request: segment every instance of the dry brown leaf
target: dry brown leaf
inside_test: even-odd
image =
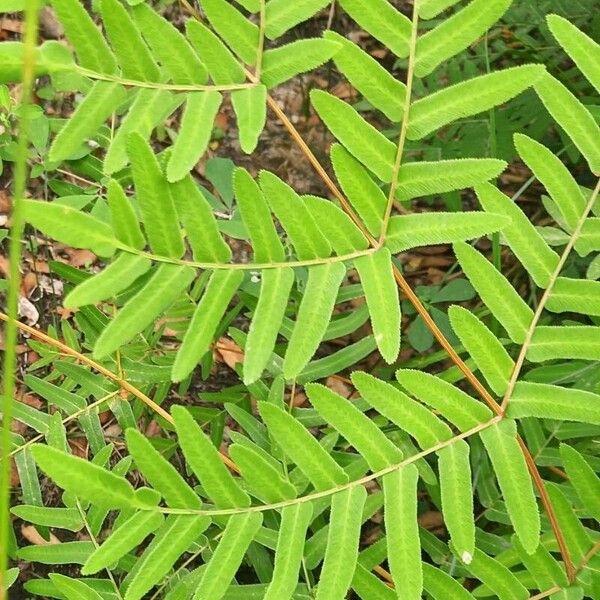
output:
[[[60,540],[54,535],[50,533],[50,540],[45,540],[33,525],[21,525],[21,533],[25,539],[34,545],[46,545],[61,544]]]
[[[243,362],[244,358],[244,352],[234,341],[226,337],[222,337],[216,342],[215,349],[218,361],[223,362],[233,370],[235,370],[236,365]]]

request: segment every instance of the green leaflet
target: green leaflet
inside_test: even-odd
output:
[[[423,563],[423,581],[424,589],[431,595],[434,600],[448,600],[450,597],[453,600],[473,600],[474,596],[467,591],[459,582],[445,572],[427,563]]]
[[[600,395],[584,390],[566,388],[554,385],[528,382],[517,382],[509,405],[508,414],[513,418],[522,418],[532,416],[543,418],[589,423],[600,424]]]
[[[229,50],[211,30],[198,21],[189,18],[186,23],[186,29],[187,37],[194,47],[198,54],[205,64],[212,79],[216,85],[226,85],[243,83],[246,78],[243,68]]]
[[[193,596],[193,600],[220,600],[225,594],[228,586],[231,582],[237,571],[249,546],[262,524],[263,518],[262,513],[249,513],[232,515],[228,521],[222,537],[207,566],[198,588]]]
[[[392,254],[396,254],[405,250],[415,247],[458,242],[479,237],[502,229],[510,222],[504,215],[472,211],[474,212],[447,212],[421,213],[393,216],[390,220],[385,244]]]
[[[261,416],[274,440],[291,459],[311,482],[317,491],[327,490],[348,483],[348,476],[304,426],[286,412],[272,403],[260,402],[259,409]]]
[[[528,554],[524,549],[516,536],[512,536],[512,542],[518,553],[519,558],[523,564],[532,575],[539,589],[547,590],[556,585],[567,588],[569,584],[566,576],[560,564],[541,543],[533,554]]]
[[[386,0],[371,0],[367,6],[362,0],[340,0],[340,5],[359,25],[388,48],[399,57],[406,57],[409,53],[409,41],[411,30],[411,21],[398,11]]]
[[[186,39],[179,30],[147,4],[139,4],[132,9],[134,17],[141,30],[144,37],[171,80],[176,84],[192,85],[197,84],[201,85],[206,83],[208,76],[206,68],[195,53]]]
[[[264,128],[266,120],[266,110],[267,90],[264,85],[256,85],[256,86],[240,90],[233,91],[231,95],[232,104],[236,115],[239,133],[240,146],[245,153],[250,154],[255,150],[258,144],[258,139]]]
[[[375,600],[394,600],[396,596],[393,590],[389,587],[381,580],[358,562],[356,565],[351,587],[362,599]]]
[[[148,439],[136,429],[130,428],[125,433],[128,450],[141,473],[153,489],[160,493],[167,505],[173,508],[190,509],[196,509],[201,507],[200,499],[173,465],[166,460],[154,447]]]
[[[475,552],[473,560],[466,568],[477,578],[483,582],[493,593],[500,600],[527,600],[530,594],[527,590],[507,567],[500,562],[488,556],[478,549]]]
[[[102,81],[95,81],[89,92],[58,134],[54,140],[49,152],[49,160],[53,162],[61,162],[71,157],[79,151],[80,147],[97,134],[99,128],[106,120],[126,99],[125,89],[117,83]]]
[[[425,372],[405,369],[397,370],[396,377],[400,384],[421,401],[432,407],[462,431],[466,431],[490,420],[493,416],[491,410],[482,403],[476,400],[451,384],[435,376]]]
[[[332,499],[326,551],[317,589],[316,600],[337,600],[344,598],[351,583],[357,561],[363,509],[367,498],[366,489],[362,486],[357,486],[335,494]]]
[[[63,564],[84,564],[88,557],[94,550],[93,542],[89,541],[76,541],[74,542],[64,542],[59,544],[37,545],[26,546],[17,551],[17,558],[27,561],[56,566]]]
[[[179,218],[185,229],[186,236],[190,244],[195,261],[205,262],[228,263],[232,257],[231,249],[220,233],[212,208],[206,198],[197,185],[191,175],[187,175],[181,180],[171,185],[170,190]]]
[[[600,66],[598,63],[598,57],[600,57],[600,45],[593,40],[564,18],[552,13],[546,17],[549,28],[554,36],[590,82],[600,93]]]
[[[298,376],[313,356],[321,341],[329,323],[340,285],[346,273],[346,269],[343,263],[326,263],[311,268],[308,273],[308,279],[302,300],[299,307],[296,322],[287,349],[283,364],[283,372],[286,379],[292,379]]]
[[[180,406],[173,406],[172,413],[179,443],[188,464],[201,483],[206,493],[218,508],[241,508],[250,506],[250,498],[239,486],[222,462],[217,450],[187,410]]]
[[[264,52],[261,75],[261,82],[268,88],[275,87],[299,74],[318,68],[331,58],[341,46],[333,41],[325,39],[306,39],[296,41],[274,49]],[[295,7],[298,3],[290,4],[285,0],[287,6]],[[267,6],[273,5],[272,0]]]
[[[435,17],[448,8],[459,2],[459,0],[421,0],[419,7],[419,17],[425,19],[430,19]]]
[[[86,248],[101,256],[106,257],[113,255],[119,243],[114,237],[111,229],[107,224],[88,214],[62,204],[31,200],[23,200],[22,204],[25,221],[46,235],[60,242],[76,248]]]
[[[398,289],[394,277],[390,251],[386,248],[382,248],[376,252],[356,259],[354,263],[358,271],[369,310],[374,336],[381,354],[385,361],[389,364],[393,363],[399,354],[400,344],[401,315]]]
[[[548,245],[537,230],[516,203],[501,192],[491,184],[481,184],[476,187],[475,191],[482,206],[486,211],[509,216],[511,223],[502,229],[502,234],[517,257],[539,287],[545,288],[549,285],[550,279],[559,262],[559,257]]]
[[[167,179],[171,182],[179,181],[195,166],[206,150],[210,141],[214,120],[217,114],[223,98],[219,91],[210,91],[194,92],[187,94],[186,104],[177,138],[172,148],[172,152],[166,169]]]
[[[174,204],[170,194],[170,187],[162,172],[158,162],[148,143],[138,133],[130,135],[127,146],[137,193],[137,198],[145,229],[152,251],[158,255],[178,259],[184,254],[184,245]]]
[[[450,535],[453,546],[463,562],[468,564],[475,551],[475,529],[473,499],[473,489],[471,481],[471,471],[469,459],[469,445],[463,440],[459,440],[437,452],[442,506],[444,521]]]
[[[494,159],[457,159],[432,162],[416,162],[403,164],[400,169],[396,194],[396,198],[401,201],[411,200],[417,197],[443,193],[470,187],[497,177],[507,166],[506,162]]]
[[[199,515],[169,515],[141,556],[135,564],[126,581],[125,600],[141,600],[147,592],[153,588],[171,569],[173,565],[180,557],[210,524],[210,518]]]
[[[387,197],[359,162],[342,146],[335,143],[331,148],[331,157],[336,176],[344,192],[369,231],[374,236],[379,236],[387,203]]]
[[[479,252],[467,244],[458,242],[454,247],[455,253],[463,270],[493,315],[505,329],[514,343],[523,343],[533,317],[533,311],[525,302],[506,278]]]
[[[408,433],[416,439],[420,447],[425,450],[451,438],[453,434],[449,427],[429,410],[419,403],[412,399],[395,387],[364,372],[356,371],[352,375],[352,381],[364,399],[378,412],[400,428]]]
[[[335,52],[333,59],[336,66],[347,78],[350,82],[365,98],[373,106],[384,113],[388,119],[394,122],[399,122],[402,118],[406,93],[406,86],[392,75],[373,58],[356,44],[344,37],[332,31],[326,31],[324,35],[326,39],[341,44],[341,49]]]
[[[443,21],[436,27],[418,38],[416,49],[415,73],[417,77],[423,77],[429,74],[439,65],[466,48],[495,24],[511,5],[512,0],[474,0],[463,9]]]
[[[469,310],[454,304],[449,308],[448,313],[452,327],[463,345],[466,349],[491,388],[497,395],[502,396],[506,391],[514,366],[514,362],[504,347],[490,330],[474,315]]]
[[[27,505],[21,505],[10,508],[10,512],[16,516],[33,524],[69,530],[69,531],[78,532],[84,527],[84,523],[79,512],[76,508],[48,508],[39,506]]]
[[[600,174],[600,128],[587,108],[561,83],[549,74],[547,72],[543,77],[535,82],[535,90],[550,114],[565,131],[588,162],[592,171],[596,174]]]
[[[49,578],[60,593],[68,600],[102,600],[102,596],[83,581],[70,578],[57,573],[50,573]]]
[[[289,296],[295,277],[293,269],[288,268],[270,269],[262,271],[260,295],[257,306],[250,324],[245,350],[245,357],[243,371],[244,383],[248,385],[258,380],[267,364],[272,353],[288,303]]]
[[[574,312],[591,316],[600,316],[600,282],[595,281],[572,279],[563,277],[559,277],[552,288],[551,293],[546,304],[546,308],[553,312]]]
[[[591,252],[600,249],[600,218],[588,217],[583,224],[580,234],[575,243],[575,249],[581,256],[585,256]]]
[[[592,468],[583,456],[573,448],[565,444],[561,444],[560,449],[560,453],[562,461],[571,483],[575,489],[586,511],[590,514],[598,521],[600,521],[600,480]]]
[[[557,157],[546,147],[532,139],[522,134],[515,134],[514,138],[517,151],[523,160],[545,187],[556,204],[565,222],[570,230],[575,229],[585,209],[586,203],[584,196],[575,180],[561,160]]]
[[[492,463],[504,500],[510,518],[516,533],[525,550],[529,553],[533,553],[539,544],[540,526],[539,513],[532,485],[531,477],[528,472],[526,462],[516,438],[517,430],[514,420],[505,420],[495,424],[479,433]],[[474,558],[473,564],[477,564]]]
[[[136,502],[134,489],[126,479],[90,462],[42,444],[34,444],[31,449],[37,464],[59,487],[93,503],[108,508],[132,508],[136,506]]]
[[[100,9],[104,26],[111,44],[115,52],[124,77],[130,79],[141,81],[160,81],[160,71],[142,38],[139,30],[132,20],[128,12],[118,0],[101,0]]]
[[[328,93],[318,90],[313,90],[310,95],[312,103],[320,117],[331,132],[347,149],[353,155],[383,181],[387,183],[392,181],[396,150],[396,146],[376,129],[361,117],[355,109],[345,102]]]
[[[114,530],[106,540],[89,558],[81,570],[83,575],[91,575],[111,566],[127,553],[137,548],[146,538],[163,524],[164,518],[162,514],[150,511],[140,511],[131,516],[118,529]]]
[[[76,286],[65,298],[63,303],[65,307],[75,308],[87,305],[93,305],[116,295],[125,289],[150,268],[151,262],[146,258],[133,254],[121,253],[108,267]]]
[[[266,5],[266,23],[265,34],[269,39],[274,40],[296,25],[308,19],[314,15],[320,10],[329,4],[330,0],[296,0],[294,3],[287,0],[270,0]]]
[[[546,70],[540,65],[523,65],[477,77],[446,88],[417,101],[411,106],[408,138],[412,140],[422,139],[437,129],[458,119],[483,112],[511,99],[539,80]]]
[[[273,223],[269,207],[258,185],[246,170],[241,168],[236,168],[233,177],[233,184],[238,207],[249,234],[254,250],[254,260],[259,263],[269,263],[282,262],[286,259],[285,252]]]
[[[154,128],[163,123],[166,118],[185,100],[185,94],[173,95],[170,91],[159,89],[141,89],[135,92],[135,99],[129,110],[123,119],[109,147],[104,160],[104,172],[109,175],[115,173],[127,165],[128,161],[127,150],[127,145],[130,135],[134,132],[139,133],[143,139],[148,139]]]
[[[313,406],[326,422],[335,428],[354,447],[367,462],[371,470],[376,471],[381,470],[402,460],[402,453],[382,432],[376,424],[355,407],[351,401],[333,392],[328,388],[319,384],[310,383],[305,386],[306,391]]]
[[[217,328],[228,305],[243,279],[243,272],[239,270],[220,270],[212,273],[204,294],[197,306],[182,343],[177,353],[172,373],[172,380],[181,381],[189,375],[202,357],[209,349]]]
[[[350,254],[362,250],[366,250],[369,246],[368,240],[357,226],[345,212],[330,200],[314,196],[306,195],[301,197],[322,232],[332,245],[334,253],[338,255]]]
[[[202,0],[201,5],[210,23],[216,32],[245,63],[252,66],[256,65],[259,41],[259,28],[247,19],[231,4],[224,0]]]
[[[259,12],[260,8],[260,0],[236,0],[238,4],[239,4],[251,13],[255,13]]]
[[[423,586],[422,573],[421,553],[417,517],[417,485],[419,477],[418,469],[413,463],[383,476],[385,522],[389,565],[395,584],[396,597],[400,600],[420,600]]]
[[[535,331],[527,355],[528,360],[535,362],[540,362],[562,358],[571,359],[600,360],[600,328],[593,326],[538,326]]]
[[[96,343],[94,349],[94,357],[101,358],[107,356],[129,341],[144,329],[185,291],[195,276],[194,270],[188,267],[166,264],[161,264],[155,271],[153,276],[139,292],[118,312],[116,316],[103,331]]]
[[[239,468],[242,476],[254,496],[258,498],[264,503],[277,503],[295,498],[297,494],[296,488],[280,474],[278,470],[272,465],[254,448],[239,444],[234,444],[229,447],[229,454]]]
[[[115,74],[117,70],[117,63],[115,57],[98,28],[82,4],[77,0],[53,0],[52,5],[69,40],[74,48],[81,66],[99,73],[110,74]]]
[[[115,237],[125,245],[137,250],[143,249],[146,243],[139,224],[138,219],[132,204],[125,194],[120,184],[116,181],[111,179],[108,184],[107,189],[107,199],[110,212],[111,224]]]
[[[267,171],[261,171],[259,181],[263,192],[275,214],[288,235],[299,259],[304,260],[328,257],[331,253],[331,247],[328,241],[321,232],[311,214],[300,197],[294,190],[275,175]]]
[[[288,600],[292,598],[298,582],[298,576],[304,548],[307,530],[313,515],[313,506],[309,503],[301,503],[285,507],[281,510],[281,520],[275,557],[275,563],[272,579],[263,600]]]

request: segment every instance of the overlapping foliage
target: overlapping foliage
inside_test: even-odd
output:
[[[600,183],[591,189],[579,185],[558,157],[538,141],[522,134],[515,136],[516,152],[549,194],[542,201],[556,228],[536,228],[518,205],[492,183],[507,166],[501,159],[478,157],[408,163],[404,147],[456,122],[495,108],[531,88],[597,177],[600,172],[600,130],[589,108],[539,64],[527,64],[476,76],[418,98],[415,83],[476,41],[506,12],[511,1],[416,0],[412,21],[385,0],[340,0],[339,5],[358,25],[408,64],[403,83],[354,43],[334,32],[265,50],[266,46],[328,5],[328,1],[201,0],[202,14],[187,20],[184,35],[146,3],[102,0],[98,5],[102,31],[77,0],[52,1],[76,56],[52,41],[38,48],[39,75],[49,74],[57,90],[79,90],[85,98],[58,131],[47,156],[48,169],[64,164],[97,175],[101,194],[86,202],[71,194],[53,201],[25,200],[27,222],[52,239],[97,253],[107,266],[93,275],[61,267],[60,274],[73,285],[64,302],[76,312],[77,331],[66,324],[61,334],[72,351],[58,351],[51,341],[30,343],[41,356],[24,382],[53,408],[45,412],[17,403],[14,416],[39,434],[35,445],[14,435],[14,456],[22,487],[22,503],[12,513],[39,528],[84,533],[55,545],[27,546],[13,552],[19,560],[81,566],[78,578],[58,574],[25,583],[30,593],[56,598],[343,599],[351,588],[360,598],[527,598],[537,590],[555,598],[600,598],[596,562],[598,535],[591,521],[599,518],[597,462],[587,441],[600,427],[598,382],[583,384],[578,372],[594,369],[600,359],[598,282],[565,271],[574,252],[583,257],[600,250],[596,212]],[[218,201],[197,184],[190,171],[207,148],[215,115],[227,95],[237,116],[241,149],[254,152],[265,123],[269,89],[330,59],[369,104],[379,123],[384,117],[400,128],[393,142],[350,104],[321,89],[311,92],[311,105],[338,142],[331,147],[331,163],[340,189],[327,178],[336,199],[300,195],[273,173],[235,169],[231,175],[229,220],[218,215]],[[394,255],[414,247],[452,243],[459,264],[487,309],[476,314],[458,305],[449,308],[450,324],[469,360],[452,357],[482,397],[475,398],[456,385],[457,373],[433,375],[399,363],[401,316],[398,284],[407,292]],[[243,350],[242,384],[210,399],[225,404],[222,409],[175,406],[158,414],[166,436],[149,439],[138,431],[148,403],[162,403],[172,381],[184,395],[196,368],[210,370],[212,344],[226,328]],[[563,18],[551,14],[547,26],[584,76],[600,93],[599,45]],[[533,308],[471,241],[496,232],[528,277],[536,301]],[[375,350],[397,370],[391,382],[354,370],[350,382],[360,398],[349,400],[315,381],[352,367]],[[395,206],[409,207],[414,199],[473,187],[482,209],[477,211],[396,214]],[[443,515],[448,544],[419,525],[422,491]],[[97,411],[106,404],[126,437],[118,462],[106,440]],[[369,318],[373,333],[326,357],[314,358],[321,342],[356,332]],[[181,123],[173,144],[156,154],[153,131],[181,107]],[[77,420],[94,456],[88,461],[71,455],[64,424]],[[0,44],[2,78],[16,80],[24,47]],[[37,469],[63,490],[61,506],[43,507]],[[386,535],[361,549],[361,526],[381,511]],[[285,384],[303,385],[312,408],[294,409],[283,404]],[[246,239],[253,252],[249,263],[233,258],[230,238]],[[225,410],[242,431],[229,431],[228,458],[220,453]],[[247,333],[230,326],[241,310],[251,318]],[[167,323],[179,343],[160,342]],[[362,308],[347,309],[349,300],[365,297]],[[570,442],[546,449],[553,437]],[[375,574],[388,571],[391,587]],[[259,402],[251,411],[248,392]]]

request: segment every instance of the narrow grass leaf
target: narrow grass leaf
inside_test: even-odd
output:
[[[53,162],[61,162],[70,158],[77,154],[82,146],[97,135],[99,129],[104,123],[126,99],[125,89],[117,83],[104,81],[95,81],[85,99],[77,106],[75,111],[67,121],[54,140],[49,151],[49,160]]]
[[[548,287],[551,277],[559,262],[559,257],[544,240],[539,232],[515,202],[504,194],[491,184],[486,183],[476,186],[475,191],[482,206],[487,212],[506,215],[510,218],[510,223],[502,229],[502,233],[511,249],[526,269],[538,286],[544,288]]]
[[[313,507],[311,503],[300,503],[282,508],[281,514],[281,523],[279,531],[272,580],[264,596],[264,600],[287,600],[292,598],[297,585],[300,567],[303,556],[306,535],[313,513]]]
[[[496,394],[501,396],[505,393],[508,386],[509,380],[514,368],[514,362],[504,347],[495,335],[470,311],[457,305],[453,305],[448,309],[448,314],[453,329],[489,385]]]
[[[556,385],[521,381],[516,384],[509,406],[508,413],[512,418],[518,418],[531,417],[588,423],[600,425],[600,395],[589,391],[561,387]]]
[[[245,348],[245,357],[243,371],[244,383],[247,385],[253,383],[259,379],[269,360],[274,348],[288,303],[290,293],[295,277],[293,269],[285,268],[281,269],[268,269],[263,271],[261,277],[261,285],[259,299],[251,321]]]
[[[191,321],[184,337],[182,344],[177,353],[172,373],[173,381],[181,381],[190,374],[202,357],[209,349],[218,326],[233,296],[239,287],[243,279],[243,272],[239,270],[219,270],[213,272],[201,300],[196,307]]]
[[[408,131],[408,138],[412,140],[422,139],[437,129],[458,119],[478,114],[508,101],[532,85],[541,78],[545,71],[542,65],[523,65],[484,75],[459,83],[443,89],[415,102],[411,107]]]
[[[330,455],[309,432],[306,428],[293,417],[276,405],[262,401],[259,405],[260,413],[270,433],[276,442],[313,484],[316,490],[321,491],[337,487],[348,482],[348,477],[344,470],[336,463]]]
[[[108,508],[133,508],[136,504],[134,490],[130,483],[125,479],[93,463],[42,444],[33,444],[32,449],[33,455],[38,466],[61,488],[74,494],[83,499]]]
[[[397,359],[400,347],[400,328],[401,322],[400,305],[397,286],[394,280],[390,251],[383,247],[380,251],[355,259],[355,265],[358,271],[369,309],[374,336],[382,356],[389,365]]]
[[[344,192],[369,231],[374,236],[380,235],[387,202],[386,196],[361,164],[342,146],[338,144],[334,144],[331,149],[331,158],[336,176]]]
[[[406,57],[409,53],[409,42],[411,30],[411,24],[410,20],[393,7],[387,0],[371,0],[368,6],[361,0],[340,0],[341,7],[365,30],[375,38],[381,42],[395,54],[400,57]]]
[[[172,413],[179,443],[187,463],[200,481],[206,493],[218,508],[227,508],[246,507],[250,505],[250,498],[240,487],[222,462],[217,450],[209,438],[205,435],[188,410],[180,406],[173,406]]]
[[[89,249],[100,256],[107,257],[113,255],[118,244],[111,229],[107,224],[91,215],[65,205],[33,200],[23,200],[24,219],[35,228],[54,239],[72,247]]]
[[[354,447],[367,462],[371,470],[376,471],[383,469],[402,460],[402,452],[386,437],[375,423],[366,416],[349,400],[335,393],[323,385],[311,383],[304,386],[312,405],[326,422],[332,426]]]
[[[93,305],[113,297],[128,287],[142,275],[147,272],[151,265],[151,261],[144,257],[123,252],[103,270],[89,278],[74,288],[65,298],[63,303],[65,307],[72,308],[88,305]]]
[[[312,90],[311,95],[311,101],[320,117],[331,132],[347,149],[350,153],[374,173],[383,181],[387,183],[392,181],[396,150],[396,146],[381,133],[366,121],[352,106],[330,94],[320,90]]]
[[[196,165],[208,147],[211,137],[214,121],[222,102],[222,96],[217,90],[194,92],[187,94],[187,99],[180,126],[178,135],[172,148],[172,152],[166,170],[168,180],[172,182],[179,181]]]
[[[419,600],[422,594],[423,586],[423,579],[421,557],[421,549],[417,516],[417,485],[420,473],[415,465],[411,464],[383,476],[384,502],[384,509],[388,557],[391,573],[395,583],[396,597],[400,600]]]
[[[145,248],[146,242],[141,230],[139,222],[131,201],[127,197],[120,184],[116,181],[111,179],[107,186],[107,200],[110,213],[111,224],[115,237],[120,241],[131,248],[138,250]]]
[[[257,148],[259,137],[264,128],[266,120],[266,112],[267,90],[265,85],[256,85],[256,86],[232,92],[231,99],[234,111],[236,115],[239,133],[239,139],[242,150],[247,154],[251,154]]]
[[[238,168],[234,171],[233,182],[237,204],[244,223],[249,233],[254,251],[254,260],[260,263],[284,262],[285,258],[285,252],[272,220],[270,209],[258,185],[245,169]]]
[[[291,3],[287,0],[270,0],[266,5],[266,26],[265,31],[266,35],[269,39],[273,40],[281,36],[287,31],[296,25],[313,17],[316,13],[329,4],[330,0],[301,0]]]
[[[303,297],[300,304],[295,325],[287,349],[283,364],[283,372],[286,379],[292,379],[298,375],[308,363],[317,349],[321,341],[329,323],[340,285],[346,273],[346,269],[343,263],[327,263],[310,269]]]
[[[472,211],[473,212],[449,212],[419,213],[395,216],[390,219],[385,245],[393,255],[405,250],[416,247],[452,243],[481,237],[481,236],[501,230],[510,222],[504,215]]]
[[[337,43],[340,49],[334,52],[333,60],[338,70],[343,73],[355,89],[360,92],[371,105],[382,112],[389,119],[393,122],[400,122],[402,118],[406,93],[406,86],[399,81],[366,52],[361,49],[357,44],[342,36],[332,31],[326,31],[324,35],[326,39]]]
[[[205,84],[208,78],[208,74],[206,68],[195,53],[187,40],[174,25],[160,15],[151,7],[147,4],[138,4],[132,9],[134,17],[144,37],[161,64],[164,70],[175,84],[191,85],[196,84]]]
[[[201,4],[208,20],[216,32],[245,63],[252,66],[256,64],[259,41],[259,28],[231,4],[225,0],[201,0]]]
[[[261,171],[260,176],[260,183],[262,190],[275,214],[288,235],[300,260],[308,260],[323,257],[328,257],[331,253],[331,247],[299,195],[289,186],[276,176],[268,171]]]
[[[600,329],[595,326],[538,326],[535,331],[526,357],[533,362],[543,362],[547,360],[566,359],[600,360]]]
[[[575,489],[586,511],[596,520],[600,522],[600,480],[593,469],[588,462],[577,450],[566,444],[561,444],[560,449],[560,454],[562,461],[571,483]]]
[[[210,524],[210,518],[199,515],[169,515],[141,556],[137,561],[128,576],[124,600],[140,600],[172,569],[173,565]]]
[[[94,356],[101,358],[107,356],[132,339],[149,325],[185,291],[195,276],[194,270],[188,267],[168,264],[161,264],[155,271],[153,275],[141,290],[118,312],[116,316],[103,331],[94,346]]]
[[[510,6],[512,0],[473,0],[466,7],[444,20],[434,28],[418,38],[416,49],[415,73],[417,77],[424,77],[432,72],[436,67],[462,51],[475,41],[497,22]]]
[[[494,316],[504,328],[515,343],[523,343],[528,329],[533,318],[533,312],[506,278],[480,253],[469,245],[464,243],[454,244],[455,253],[464,272]]]
[[[517,430],[515,422],[511,420],[504,420],[480,432],[480,436],[492,463],[504,500],[510,518],[516,533],[523,546],[528,553],[533,553],[539,544],[540,528],[540,518],[531,480],[524,457],[516,438]]]
[[[248,548],[262,524],[263,518],[262,513],[251,512],[243,514],[237,514],[230,517],[225,528],[223,535],[207,566],[198,588],[193,596],[193,600],[221,600],[239,567]]]
[[[150,511],[139,511],[126,520],[118,529],[114,530],[104,542],[89,558],[81,570],[83,575],[92,575],[103,569],[108,568],[129,552],[137,548],[146,538],[163,524],[164,518],[162,514]]]

